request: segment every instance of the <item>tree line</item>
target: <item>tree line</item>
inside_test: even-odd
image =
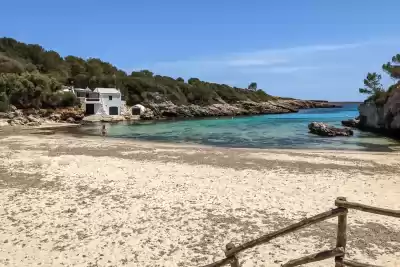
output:
[[[41,46],[36,44],[26,44],[11,38],[0,38],[0,109],[6,109],[9,104],[15,105],[19,108],[51,108],[78,105],[77,101],[71,93],[64,93],[60,91],[62,86],[73,86],[77,88],[116,87],[124,94],[128,105],[150,102],[163,101],[170,101],[176,104],[190,104],[207,105],[215,103],[233,103],[239,101],[249,100],[257,102],[264,102],[275,98],[257,88],[257,83],[253,82],[246,89],[234,87],[225,84],[211,83],[195,78],[191,78],[186,81],[182,77],[174,78],[155,74],[148,70],[135,71],[128,73],[109,63],[96,58],[85,59],[71,55],[63,57],[55,51],[45,49]]]
[[[393,82],[388,88],[384,88],[381,82],[382,75],[376,72],[368,73],[366,77],[363,82],[365,87],[359,88],[360,93],[369,95],[366,101],[372,101],[378,104],[382,104],[386,103],[387,98],[392,94],[394,90],[400,89],[400,54],[396,54],[398,55],[393,56],[390,62],[388,62],[382,65],[382,70],[388,75],[389,75]]]

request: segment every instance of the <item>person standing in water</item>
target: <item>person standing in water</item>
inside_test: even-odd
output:
[[[102,126],[101,135],[104,137],[105,136],[107,132],[106,131],[106,127],[104,123]]]

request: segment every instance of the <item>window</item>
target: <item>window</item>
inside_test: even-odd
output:
[[[112,96],[110,94],[109,99],[110,100],[112,100]]]

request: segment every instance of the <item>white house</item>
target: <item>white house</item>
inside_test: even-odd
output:
[[[94,91],[86,94],[85,103],[85,114],[88,115],[120,115],[121,113],[122,100],[121,93],[118,89],[112,88],[96,88]]]

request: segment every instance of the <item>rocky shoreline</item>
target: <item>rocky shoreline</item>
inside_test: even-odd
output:
[[[342,122],[343,125],[357,128],[361,130],[366,131],[378,133],[383,135],[392,137],[400,140],[400,90],[398,89],[389,96],[383,104],[378,104],[372,101],[363,103],[359,107],[359,117],[353,120],[346,121]]]
[[[158,103],[150,103],[145,105],[146,111],[141,115],[141,119],[146,120],[153,120],[167,118],[188,118],[211,117],[238,116],[252,115],[273,114],[293,113],[297,112],[301,109],[318,108],[338,108],[342,106],[325,102],[310,101],[304,100],[285,100],[277,99],[279,100],[257,103],[259,102],[246,101],[230,104],[225,103],[221,104],[215,104],[207,106],[192,105],[176,105],[169,101]]]
[[[79,123],[84,117],[84,113],[82,109],[75,108],[55,109],[57,110],[49,109],[18,109],[11,105],[9,112],[3,113],[5,112],[0,113],[0,126],[27,126],[36,127],[46,123]]]
[[[6,113],[0,113],[0,126],[39,126],[44,123],[49,122],[81,123],[104,122],[114,122],[128,120],[155,120],[175,118],[190,118],[213,117],[238,116],[272,114],[294,113],[299,111],[299,109],[320,108],[336,108],[341,106],[324,102],[300,100],[289,100],[277,99],[279,100],[257,103],[259,102],[246,101],[230,104],[225,103],[206,106],[192,105],[176,105],[169,101],[158,103],[149,103],[145,104],[146,109],[144,113],[139,116],[132,116],[130,108],[124,108],[122,116],[97,116],[97,115],[86,117],[84,115],[84,110],[79,108],[69,108],[53,110],[54,109],[29,109],[21,110],[11,106],[10,111]]]

